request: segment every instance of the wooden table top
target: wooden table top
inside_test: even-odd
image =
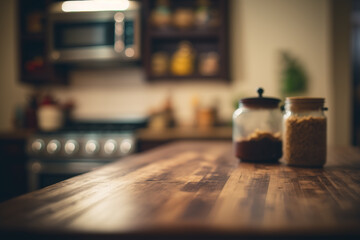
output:
[[[211,236],[210,238],[229,236],[257,238],[270,237],[298,238],[303,237],[330,237],[344,235],[356,238],[360,236],[360,150],[355,148],[343,148],[329,149],[327,165],[322,169],[302,168],[289,167],[281,164],[259,164],[241,163],[233,155],[232,144],[228,142],[186,142],[174,143],[142,154],[136,155],[117,161],[97,170],[22,196],[0,204],[0,236],[23,236],[30,234],[44,239],[69,236],[87,239],[100,239],[137,236],[176,236]]]

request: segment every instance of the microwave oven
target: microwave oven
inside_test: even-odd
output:
[[[141,55],[140,50],[140,3],[135,1],[121,0],[113,0],[105,1],[93,0],[91,1],[69,1],[53,3],[49,8],[49,21],[48,42],[49,54],[48,59],[52,62],[56,63],[87,62],[122,61],[132,61],[139,60]]]

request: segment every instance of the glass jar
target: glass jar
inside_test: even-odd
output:
[[[283,139],[284,143],[283,146],[284,160],[286,164],[295,166],[320,167],[324,165],[326,161],[326,129],[327,121],[324,112],[324,98],[291,97],[288,97],[285,102],[285,113],[283,117],[284,131]]]
[[[259,97],[251,98],[244,98],[239,101],[239,108],[234,111],[233,118],[233,141],[235,150],[235,154],[241,161],[250,162],[265,162],[272,163],[277,162],[282,155],[282,139],[281,141],[282,115],[278,106],[281,99],[262,97],[263,89],[259,88],[258,91]]]

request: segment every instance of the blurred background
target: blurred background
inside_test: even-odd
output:
[[[58,152],[81,148],[81,143],[74,143],[62,148],[67,140],[64,136],[70,129],[78,133],[79,123],[92,123],[92,132],[102,129],[104,123],[117,123],[136,124],[131,128],[130,147],[121,156],[150,149],[161,144],[180,139],[222,139],[231,140],[231,119],[238,100],[244,97],[256,96],[256,88],[261,87],[265,89],[264,95],[283,99],[287,96],[301,96],[324,97],[328,108],[328,143],[339,145],[360,145],[360,123],[359,112],[360,92],[358,75],[360,6],[358,1],[344,0],[231,0],[227,1],[209,0],[179,1],[175,0],[103,1],[99,4],[87,1],[72,1],[64,2],[52,0],[31,1],[5,0],[0,3],[0,28],[2,32],[0,40],[0,118],[2,169],[14,169],[19,190],[8,190],[8,196],[26,191],[30,173],[28,165],[36,160],[39,164],[29,168],[40,172],[43,147]],[[84,149],[108,149],[100,141]],[[108,145],[110,154],[121,142],[114,141],[113,145]],[[124,124],[116,126],[116,131],[122,132]],[[60,132],[59,141],[51,134]],[[53,143],[49,134],[57,141]],[[30,142],[42,138],[41,142]]]

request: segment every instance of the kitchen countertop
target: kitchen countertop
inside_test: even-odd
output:
[[[15,130],[16,129],[12,130],[8,130],[0,131],[0,140],[24,140],[28,138],[29,136],[35,132],[35,130],[27,129],[21,129]]]
[[[141,141],[148,140],[152,141],[161,140],[169,141],[167,140],[182,140],[186,139],[187,140],[196,139],[231,140],[232,138],[232,126],[228,127],[217,127],[201,129],[201,128],[185,128],[178,127],[174,128],[170,128],[162,130],[155,130],[147,128],[145,129],[141,129],[137,131],[137,138]]]
[[[360,150],[355,148],[331,148],[328,152],[328,162],[323,169],[289,167],[281,164],[261,164],[241,163],[233,156],[232,143],[223,141],[200,142],[177,142],[142,154],[130,156],[94,171],[19,197],[0,204],[0,238],[11,237],[27,238],[31,235],[41,239],[63,239],[68,237],[72,239],[113,239],[118,237],[136,239],[146,236],[175,239],[192,237],[197,240],[202,237],[224,239],[224,237],[246,237],[255,239],[284,237],[281,239],[300,238],[334,237],[347,236],[358,240],[360,236]]]

